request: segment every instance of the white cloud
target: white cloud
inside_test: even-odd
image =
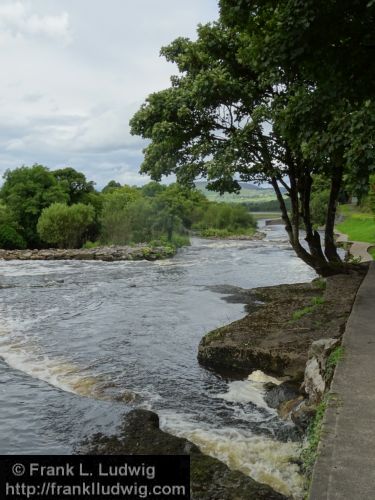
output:
[[[30,4],[19,2],[13,2],[0,5],[0,30],[4,33],[11,34],[12,36],[19,37],[37,35],[61,39],[66,42],[70,42],[71,36],[69,30],[69,16],[66,11],[56,15],[40,15],[32,12]]]
[[[145,141],[130,135],[128,121],[148,94],[168,86],[170,75],[175,72],[174,67],[159,57],[159,48],[179,36],[195,36],[196,24],[217,18],[217,0],[138,0],[134,2],[119,0],[104,1],[99,0],[0,0],[0,65],[2,72],[0,87],[0,175],[6,169],[25,164],[42,163],[52,168],[69,165],[83,172],[102,186],[112,179],[129,183],[144,183],[147,179],[138,173]]]

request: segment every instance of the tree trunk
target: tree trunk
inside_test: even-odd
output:
[[[336,167],[332,173],[330,195],[327,210],[325,230],[325,254],[329,262],[341,263],[342,261],[337,252],[337,249],[334,238],[334,228],[337,202],[341,186],[343,173],[342,165],[340,163],[340,166]]]
[[[309,235],[306,236],[310,251],[310,254],[301,244],[298,237],[298,231],[296,234],[291,221],[281,192],[275,177],[271,177],[271,182],[277,197],[282,214],[282,218],[285,223],[285,227],[291,244],[298,257],[302,259],[305,263],[311,267],[320,275],[324,277],[347,272],[346,268],[341,262],[341,266],[338,262],[328,262],[325,257],[322,250],[320,236],[318,232],[312,230],[311,222],[308,217],[309,231]],[[298,205],[292,203],[292,210],[298,209]],[[294,215],[295,220],[299,218]],[[307,213],[309,214],[309,208]]]

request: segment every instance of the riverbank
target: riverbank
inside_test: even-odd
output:
[[[336,237],[336,241],[347,249],[349,254],[354,259],[361,262],[369,262],[375,259],[375,219],[374,214],[362,211],[357,207],[353,205],[341,205],[339,208],[339,217],[340,221],[335,228]]]
[[[342,333],[353,303],[356,292],[364,276],[355,273],[342,275],[337,275],[324,279],[318,279],[308,283],[275,286],[255,289],[247,291],[247,307],[252,311],[243,318],[209,333],[203,338],[199,346],[198,357],[201,364],[217,371],[228,370],[238,375],[248,374],[255,370],[261,370],[268,374],[280,377],[287,377],[298,382],[302,382],[311,342],[324,338],[338,338]]]
[[[271,407],[277,409],[280,418],[295,424],[295,430],[305,442],[301,456],[301,473],[306,474],[306,485],[309,480],[316,455],[316,450],[320,434],[316,434],[316,427],[321,425],[320,414],[325,403],[325,398],[330,386],[336,365],[342,355],[341,340],[358,291],[368,267],[364,264],[360,271],[348,274],[316,279],[309,283],[273,286],[242,291],[242,297],[247,296],[248,315],[241,319],[209,333],[203,337],[199,346],[198,357],[201,364],[220,374],[227,376],[242,378],[259,370],[277,378],[273,383],[264,384],[263,395],[265,402]]]
[[[153,247],[143,244],[133,246],[109,246],[97,247],[89,249],[60,249],[8,250],[0,249],[0,259],[9,260],[82,260],[115,261],[154,260],[172,257],[176,252],[176,248],[169,246],[161,246]]]
[[[252,380],[270,380],[255,371],[260,370],[278,378],[262,385],[260,396],[269,407],[277,410],[279,417],[289,422],[289,429],[284,436],[276,439],[302,439],[316,412],[316,406],[330,382],[323,377],[323,389],[318,385],[322,383],[320,367],[316,370],[316,358],[327,367],[331,378],[333,365],[326,360],[335,350],[339,344],[359,286],[363,278],[362,274],[353,273],[348,275],[339,275],[306,283],[265,287],[248,290],[232,287],[223,287],[221,292],[231,294],[226,300],[247,303],[249,314],[242,319],[208,334],[202,339],[199,349],[199,359],[206,366],[230,380],[247,377],[253,371]],[[156,414],[135,409],[115,436],[96,435],[86,442],[80,452],[98,454],[128,453],[159,454],[188,453],[191,457],[192,468],[191,473],[192,498],[200,500],[222,498],[229,500],[241,498],[263,499],[286,498],[269,487],[238,471],[232,470],[219,460],[204,454],[191,442],[161,431]]]
[[[359,290],[343,338],[343,355],[334,374],[321,431],[321,439],[318,450],[309,496],[310,500],[348,499],[355,500],[369,499],[374,497],[375,475],[375,438],[372,428],[375,412],[374,382],[375,374],[374,358],[375,354],[374,329],[375,315],[373,304],[375,299],[375,266],[373,262]]]

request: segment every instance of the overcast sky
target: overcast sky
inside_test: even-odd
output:
[[[148,94],[168,86],[170,75],[176,72],[175,67],[159,57],[159,49],[178,36],[195,37],[196,25],[216,19],[218,14],[217,0],[0,0],[0,175],[8,168],[39,163],[54,168],[69,166],[83,172],[101,188],[111,179],[130,184],[143,184],[148,179],[138,174],[144,143],[140,138],[130,136],[128,122]]]

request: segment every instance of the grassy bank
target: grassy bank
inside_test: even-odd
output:
[[[348,235],[349,240],[354,241],[374,243],[375,245],[375,218],[373,213],[359,212],[358,208],[348,205],[342,205],[339,210],[339,213],[345,217],[344,221],[337,225],[338,230]]]
[[[257,220],[262,219],[276,219],[281,218],[281,212],[251,212],[252,216]]]

